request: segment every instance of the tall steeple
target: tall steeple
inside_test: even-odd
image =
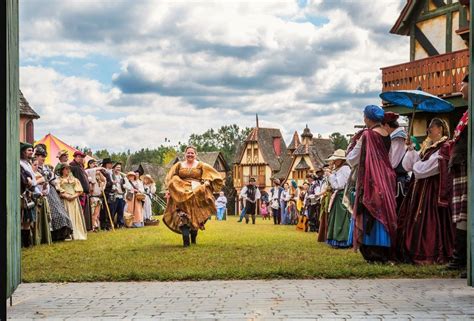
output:
[[[260,127],[259,126],[259,123],[258,114],[256,114],[256,128]]]

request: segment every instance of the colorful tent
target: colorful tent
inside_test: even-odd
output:
[[[59,151],[64,150],[68,150],[68,161],[72,161],[74,152],[77,150],[64,142],[53,135],[49,133],[41,139],[35,142],[35,145],[40,144],[45,144],[47,151],[48,155],[46,159],[45,163],[54,166],[60,161],[57,157]],[[86,164],[88,160],[93,158],[87,155],[85,160]]]

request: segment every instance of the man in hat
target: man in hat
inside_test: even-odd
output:
[[[112,169],[113,163],[110,158],[104,158],[101,163],[102,168],[101,172],[106,179],[106,183],[105,185],[104,192],[106,199],[104,205],[101,210],[100,215],[100,224],[102,230],[110,230],[112,227],[109,216],[109,211],[112,218],[115,216],[116,209],[115,186],[113,177],[113,173]],[[117,219],[117,223],[119,226],[119,216]],[[123,219],[123,210],[122,212],[122,221]]]
[[[392,112],[385,112],[384,118],[382,122],[384,129],[390,134],[391,142],[389,156],[392,167],[395,171],[396,175],[397,192],[396,190],[397,214],[408,190],[409,176],[407,171],[403,168],[402,163],[406,150],[407,146],[405,142],[407,138],[407,132],[401,127],[400,127],[398,122],[399,114]]]
[[[370,262],[386,262],[395,256],[397,228],[397,219],[395,193],[396,187],[396,176],[390,161],[389,152],[391,140],[389,133],[381,126],[384,119],[384,111],[380,106],[369,105],[364,108],[364,122],[367,128],[361,134],[354,147],[347,155],[347,161],[351,167],[358,166],[356,189],[356,197],[353,210],[354,226],[353,244],[355,249],[359,249],[364,258]]]
[[[243,187],[241,194],[245,202],[245,216],[246,224],[250,223],[249,222],[249,214],[252,218],[252,224],[255,224],[256,216],[256,211],[257,207],[256,205],[261,196],[260,192],[256,185],[256,181],[254,177],[249,178],[249,184]]]
[[[320,200],[322,193],[324,186],[325,188],[324,176],[324,172],[322,169],[318,168],[315,175],[311,173],[307,175],[307,179],[309,184],[309,188],[306,195],[306,207],[308,215],[308,220],[309,232],[318,232],[319,228],[319,222],[320,204],[321,206]]]
[[[89,231],[92,230],[92,220],[90,206],[89,198],[90,190],[89,179],[84,167],[84,160],[87,155],[78,150],[74,152],[73,157],[73,161],[70,162],[70,166],[72,175],[79,180],[83,189],[83,194],[79,198],[80,203],[82,208],[87,230]]]
[[[453,255],[453,259],[448,265],[448,269],[461,270],[461,277],[465,278],[467,275],[466,265],[467,267],[467,204],[468,200],[467,196],[467,184],[468,180],[467,173],[468,132],[467,126],[469,119],[468,111],[466,111],[461,118],[455,130],[453,138],[451,142],[451,153],[448,165],[449,170],[453,177],[453,187],[452,210],[453,223],[456,225],[455,234],[455,246]],[[469,75],[467,74],[463,79],[461,88],[462,98],[467,101],[469,93]]]
[[[35,196],[39,196],[41,191],[37,185],[34,171],[31,164],[31,160],[34,154],[33,145],[28,143],[20,142],[20,167],[21,189],[21,197],[23,204],[32,204],[28,206],[22,206],[21,215],[21,241],[23,247],[30,247],[33,243],[31,232],[31,228],[35,222],[35,206],[36,208]]]
[[[58,174],[58,169],[60,164],[66,164],[68,161],[69,156],[68,155],[68,151],[66,150],[60,150],[57,155],[56,157],[58,158],[59,162],[55,167],[54,170],[54,172],[57,176]]]
[[[281,196],[284,190],[279,179],[278,180],[277,178],[273,180],[273,185],[274,185],[270,190],[269,196],[270,206],[275,226],[281,224],[281,215],[282,211],[281,206]]]
[[[125,183],[125,175],[121,172],[122,168],[122,163],[118,162],[112,165],[112,178],[114,186],[113,187],[115,202],[113,207],[115,212],[112,212],[112,217],[116,217],[114,216],[117,215],[117,227],[120,228],[124,227],[125,223],[124,222],[124,208],[126,203],[124,199],[125,189],[124,185]]]

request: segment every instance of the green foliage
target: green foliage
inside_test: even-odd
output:
[[[256,225],[237,223],[235,216],[228,216],[228,221],[215,221],[214,218],[206,224],[206,230],[198,233],[198,245],[183,249],[181,235],[172,232],[162,223],[158,226],[133,229],[124,229],[111,232],[89,233],[86,241],[63,242],[33,247],[22,251],[22,276],[24,282],[146,281],[236,279],[273,279],[277,278],[296,279],[329,278],[456,278],[457,272],[448,271],[441,265],[430,265],[420,266],[401,264],[370,264],[365,262],[359,252],[355,253],[352,249],[340,250],[333,249],[325,243],[316,243],[316,233],[297,232],[294,226],[274,226],[272,221],[263,221],[258,217]]]
[[[345,136],[338,132],[334,132],[336,133],[333,133],[329,136],[331,140],[334,145],[335,149],[341,149],[346,150],[348,146],[349,143],[347,138]]]
[[[243,142],[250,132],[252,128],[241,129],[238,125],[234,124],[232,125],[225,125],[216,130],[210,129],[201,134],[191,134],[187,145],[193,145],[200,151],[205,152],[218,151],[222,152],[225,159],[229,164],[231,163],[239,144]],[[180,145],[181,152],[185,150],[186,145]]]

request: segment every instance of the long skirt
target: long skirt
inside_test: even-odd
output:
[[[63,240],[67,238],[73,234],[73,226],[68,214],[55,188],[50,185],[50,191],[47,196],[48,201],[51,213],[51,233],[53,241],[59,241]]]
[[[319,230],[317,240],[319,242],[326,242],[327,238],[328,222],[328,215],[330,199],[331,199],[330,193],[326,193],[321,199],[320,215],[319,224]]]
[[[350,215],[348,211],[342,202],[344,192],[345,191],[341,190],[336,192],[336,195],[328,216],[327,243],[332,246],[342,248],[349,247],[351,243],[349,241]]]
[[[63,199],[63,203],[65,208],[68,213],[72,223],[73,229],[73,240],[87,240],[87,232],[82,211],[81,205],[78,199],[70,200]]]
[[[45,197],[41,197],[37,200],[36,211],[36,220],[33,231],[33,239],[34,245],[47,244],[51,244],[52,242],[51,234],[50,229],[50,208],[47,200]]]
[[[143,219],[146,220],[150,220],[152,217],[152,203],[151,199],[149,195],[146,195],[145,200],[143,204]]]
[[[399,255],[402,260],[419,264],[443,264],[448,262],[453,255],[454,243],[454,225],[452,220],[450,207],[442,207],[438,205],[439,185],[439,175],[423,179],[415,180],[411,182],[408,194],[401,207],[398,224],[398,229]]]
[[[126,212],[126,216],[130,215],[130,213],[133,217],[132,219],[132,223],[131,227],[143,227],[144,225],[143,212],[143,205],[142,201],[138,201],[136,198],[136,194],[134,194],[134,196],[132,200],[127,200],[126,203],[124,211]]]

